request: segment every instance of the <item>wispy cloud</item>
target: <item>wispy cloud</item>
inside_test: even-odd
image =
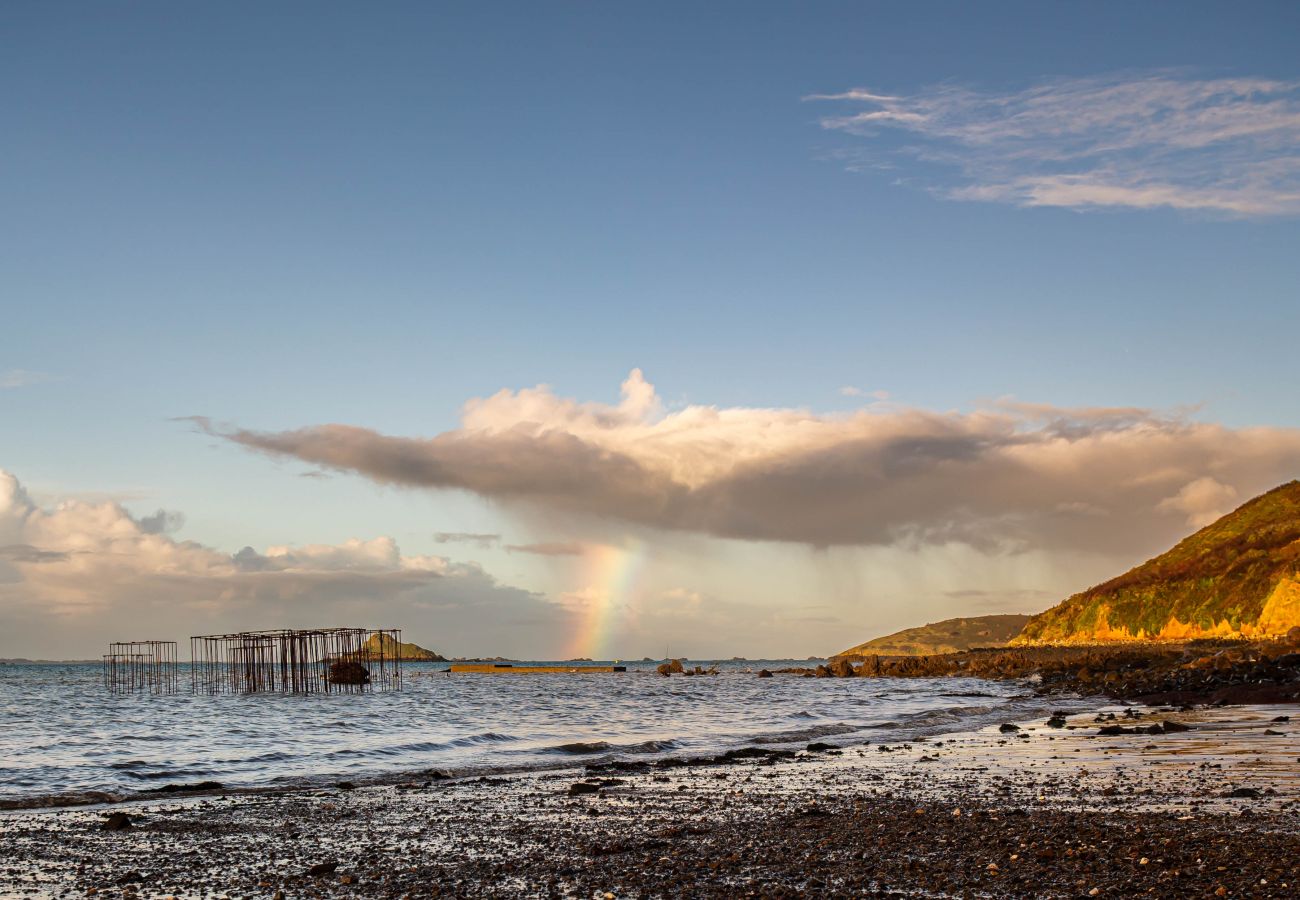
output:
[[[839,388],[839,392],[842,396],[856,398],[871,398],[878,401],[885,401],[889,400],[891,396],[889,392],[884,390],[871,390],[851,385],[846,385]]]
[[[1185,527],[1179,516],[1208,515],[1232,497],[1226,490],[1206,490],[1205,477],[1246,497],[1300,474],[1300,430],[1279,428],[1238,429],[1135,408],[1068,408],[1001,400],[986,409],[962,414],[875,403],[848,413],[819,414],[804,409],[689,406],[666,413],[638,370],[626,380],[621,404],[585,403],[557,396],[546,387],[509,391],[467,402],[462,426],[427,439],[386,435],[355,426],[328,424],[281,432],[257,432],[195,420],[202,429],[247,449],[362,475],[382,483],[469,491],[504,504],[724,537],[831,545],[916,545],[961,542],[992,549],[1062,548],[1110,553],[1175,538]],[[529,552],[570,553],[570,545],[527,545]]]
[[[435,542],[442,544],[451,543],[472,543],[484,548],[491,547],[500,541],[500,535],[492,533],[446,532],[437,532],[433,535]]]
[[[838,154],[854,156],[853,168],[894,167],[946,198],[1080,209],[1110,207],[1200,210],[1235,216],[1300,215],[1300,82],[1247,78],[1195,78],[1179,72],[1162,71],[1048,81],[1010,92],[982,91],[949,83],[906,95],[889,95],[864,89],[810,96],[808,100],[846,104],[851,110],[821,119],[822,127],[864,138],[867,144]]]
[[[0,373],[0,389],[12,389],[24,387],[55,380],[55,376],[42,372],[20,369],[10,369]]]
[[[510,552],[516,552],[553,557],[562,556],[580,556],[587,552],[587,546],[578,542],[544,542],[519,545],[507,545],[506,550]]]

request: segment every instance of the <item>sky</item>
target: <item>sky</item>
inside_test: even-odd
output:
[[[826,655],[877,635],[950,616],[1037,611],[1148,558],[1256,493],[1300,475],[1295,339],[1300,323],[1300,6],[1189,3],[394,4],[5,4],[0,18],[0,656],[96,657],[107,642],[249,628],[353,624],[392,628],[447,655],[531,658]]]

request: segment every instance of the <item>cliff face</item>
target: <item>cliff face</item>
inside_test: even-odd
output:
[[[887,655],[911,656],[958,652],[978,647],[987,648],[1004,646],[1021,631],[1030,618],[1026,615],[1007,614],[951,619],[905,630],[869,641],[839,653],[836,657],[859,658],[874,655]]]
[[[1300,481],[1293,481],[1251,500],[1238,509],[1181,541],[1174,548],[1114,579],[1083,592],[1032,618],[1012,644],[1059,643],[1095,643],[1142,640],[1183,640],[1211,637],[1278,637],[1300,623]]]

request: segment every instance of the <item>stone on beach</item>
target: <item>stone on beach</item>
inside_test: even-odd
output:
[[[133,827],[131,819],[126,813],[118,812],[114,812],[107,817],[101,825],[101,829],[109,831],[120,831],[129,829]]]

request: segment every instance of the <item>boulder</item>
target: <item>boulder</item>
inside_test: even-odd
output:
[[[130,818],[127,814],[120,812],[116,812],[109,815],[107,819],[100,825],[103,830],[114,831],[126,830],[133,827]]]
[[[343,685],[365,685],[370,683],[371,677],[368,669],[360,662],[344,660],[331,663],[329,670],[329,683]]]

